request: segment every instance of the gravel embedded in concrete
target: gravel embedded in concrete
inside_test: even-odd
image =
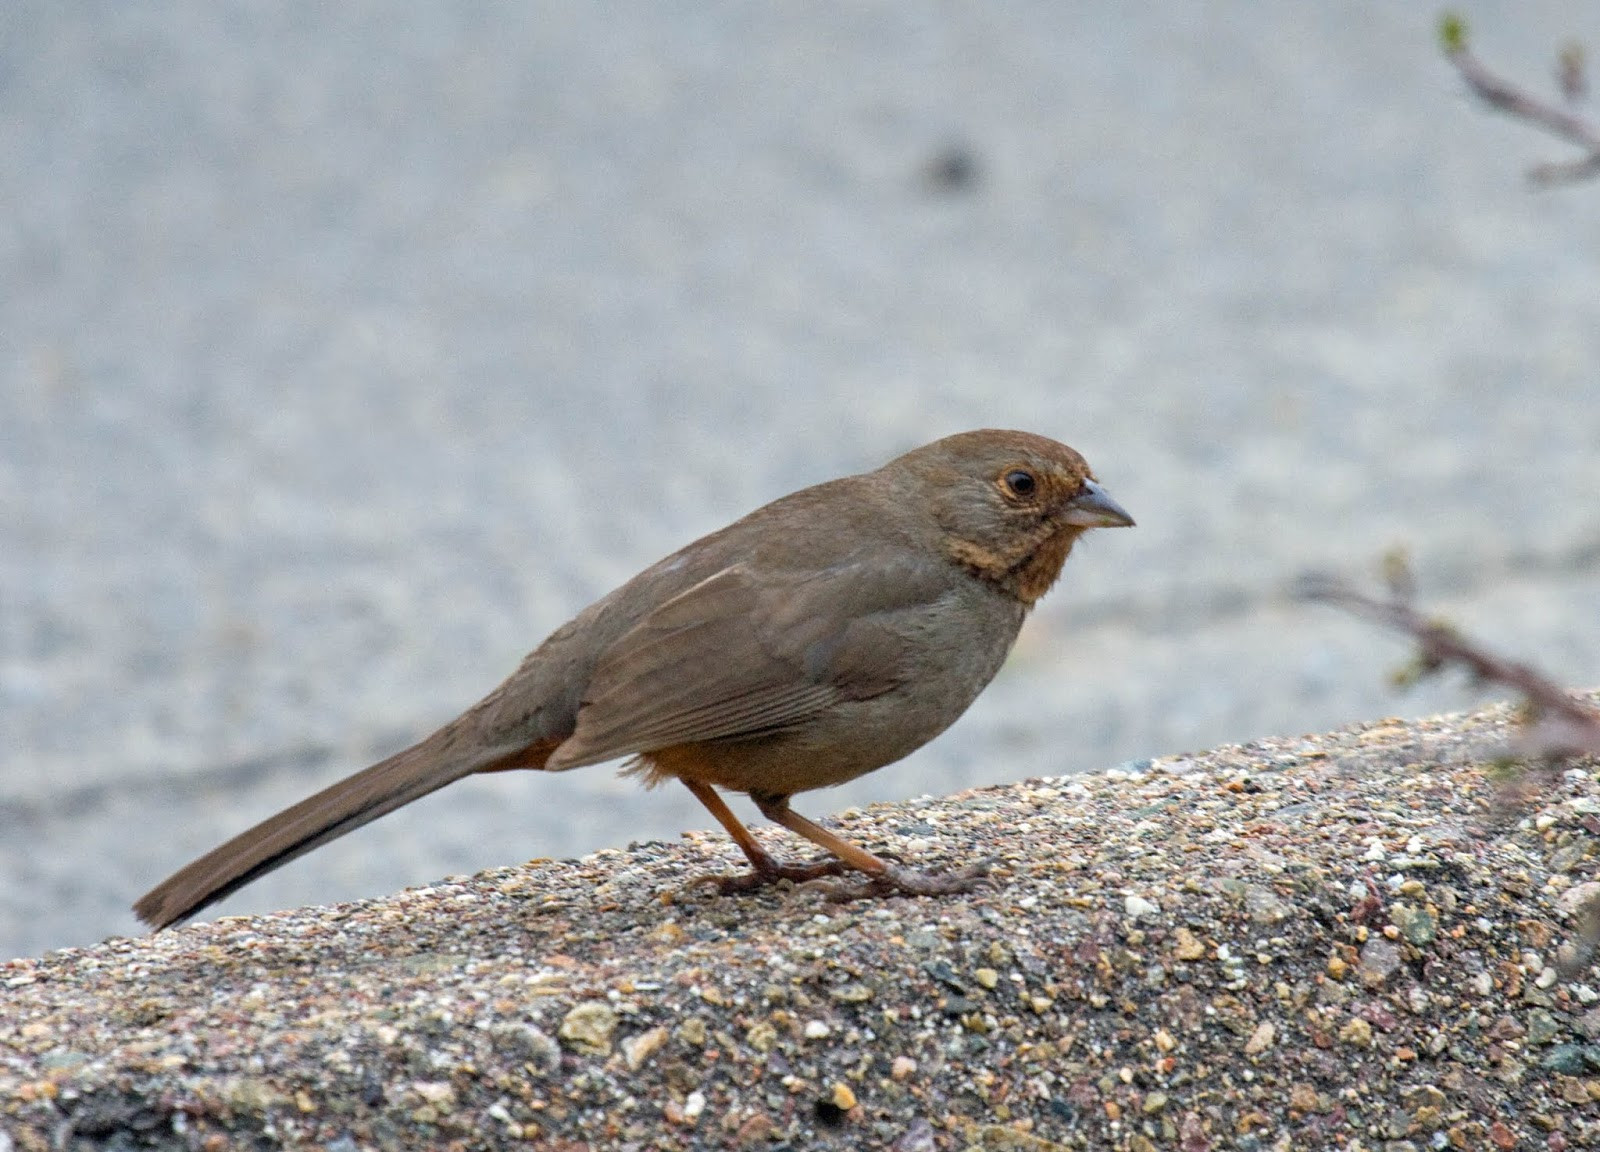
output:
[[[1593,969],[1562,970],[1577,906],[1600,889],[1600,772],[1592,761],[1567,769],[1515,805],[1485,773],[1513,720],[1503,706],[1475,714],[1370,723],[1322,736],[1279,739],[846,814],[837,826],[863,842],[933,868],[992,858],[988,886],[966,897],[835,904],[821,884],[725,898],[696,880],[737,866],[726,839],[705,833],[564,862],[537,860],[370,901],[206,924],[0,966],[0,1128],[16,1147],[375,1147],[1071,1149],[1558,1149],[1600,1146],[1600,980]]]

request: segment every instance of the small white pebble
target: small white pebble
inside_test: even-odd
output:
[[[1535,818],[1534,825],[1536,831],[1543,832],[1554,826],[1559,822],[1556,816],[1548,814],[1541,814]]]
[[[822,1039],[830,1036],[830,1028],[825,1022],[818,1020],[809,1020],[804,1027],[804,1036],[808,1039]]]
[[[1472,992],[1480,998],[1489,996],[1493,990],[1493,979],[1487,972],[1480,972],[1471,977],[1468,983]]]
[[[1536,987],[1542,990],[1548,989],[1556,984],[1559,978],[1557,970],[1552,966],[1547,966],[1541,970],[1535,982]]]
[[[1125,912],[1128,917],[1134,919],[1152,919],[1158,916],[1161,910],[1158,904],[1138,895],[1130,895],[1125,898]]]
[[[703,1092],[696,1090],[689,1093],[683,1105],[683,1114],[686,1121],[693,1123],[704,1111],[706,1104],[706,1098]]]
[[[453,1103],[455,1099],[455,1090],[451,1084],[443,1082],[431,1082],[419,1081],[412,1084],[412,1091],[427,1103],[435,1105]]]
[[[1594,901],[1600,900],[1600,881],[1585,881],[1566,888],[1557,899],[1562,912],[1568,915],[1576,916],[1582,908]]]
[[[1588,1005],[1600,1000],[1600,993],[1590,986],[1585,984],[1577,984],[1572,986],[1573,995],[1583,1004]]]

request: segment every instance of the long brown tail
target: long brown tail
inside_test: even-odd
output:
[[[249,829],[176,872],[137,901],[133,911],[156,930],[179,923],[258,878],[312,850],[467,775],[477,772],[516,767],[540,768],[558,740],[510,750],[486,747],[472,738],[465,716],[419,743],[346,778]]]

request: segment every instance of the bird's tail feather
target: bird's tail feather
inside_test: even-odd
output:
[[[242,833],[178,871],[138,900],[133,909],[140,919],[158,929],[179,923],[260,877],[314,849],[471,773],[515,767],[540,768],[557,741],[509,751],[487,747],[467,737],[459,722],[443,728],[421,742],[340,781]]]

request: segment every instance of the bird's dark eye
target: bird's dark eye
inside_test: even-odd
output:
[[[1036,491],[1038,482],[1034,474],[1026,469],[1015,469],[1005,473],[1004,480],[1005,486],[1012,495],[1019,497],[1029,497]]]

